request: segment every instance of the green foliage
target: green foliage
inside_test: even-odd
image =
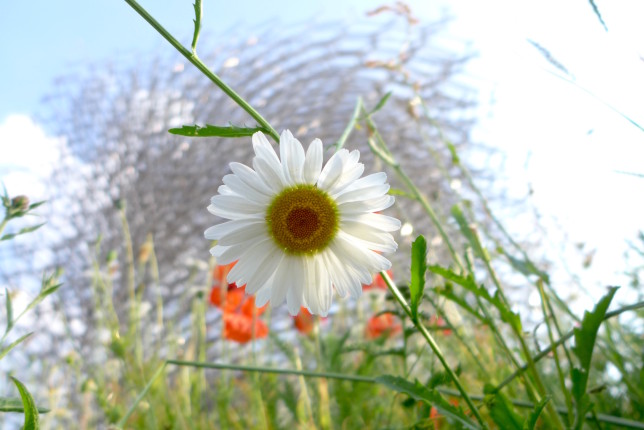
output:
[[[551,399],[551,396],[546,396],[536,405],[534,409],[526,419],[523,425],[522,430],[533,430],[537,427],[537,423],[540,416],[543,410],[548,403]]]
[[[10,240],[11,239],[15,238],[16,236],[26,234],[35,231],[44,225],[45,225],[45,223],[41,223],[33,226],[25,227],[17,231],[19,232],[6,234],[1,237],[0,236],[0,241]]]
[[[25,418],[24,423],[23,430],[39,430],[39,413],[34,401],[31,395],[25,386],[17,379],[11,376],[11,378],[18,389],[22,400],[24,411]]]
[[[30,332],[20,337],[6,347],[2,348],[0,351],[0,361],[7,354],[16,346],[28,338],[34,333]]]
[[[461,409],[452,405],[436,390],[425,387],[417,381],[412,383],[402,378],[389,375],[384,375],[376,378],[377,382],[391,389],[408,395],[419,401],[427,402],[433,406],[442,414],[454,420],[467,429],[478,429],[479,427],[465,415]]]
[[[393,92],[389,91],[382,97],[376,105],[369,113],[369,115],[372,115],[381,110],[385,105],[391,96]]]
[[[501,429],[514,430],[523,430],[523,419],[516,412],[512,404],[504,394],[495,391],[493,386],[486,385],[484,390],[486,394],[485,399],[485,403],[492,419]]]
[[[450,269],[446,269],[437,265],[429,265],[426,269],[438,275],[463,287],[470,292],[494,306],[499,312],[502,321],[507,323],[514,327],[517,331],[521,331],[521,323],[520,316],[516,313],[510,310],[505,302],[501,299],[499,290],[492,296],[484,286],[478,286],[475,281],[472,275],[464,277],[455,273]],[[475,311],[465,304],[465,307],[470,309],[471,314]]]
[[[11,412],[24,413],[25,409],[22,398],[14,398],[0,397],[0,412]],[[50,412],[50,409],[41,407],[37,407],[38,413],[42,414]]]
[[[5,336],[10,331],[14,324],[13,309],[10,293],[8,288],[5,288],[5,295],[6,313],[7,325],[5,331]]]
[[[412,245],[411,266],[411,281],[409,286],[410,290],[411,304],[412,318],[417,320],[418,314],[418,308],[424,293],[425,283],[425,275],[427,268],[426,257],[427,259],[427,247],[425,238],[421,235],[416,238]]]
[[[268,133],[268,130],[262,127],[258,126],[252,128],[244,127],[238,127],[233,125],[227,126],[218,126],[207,124],[205,126],[193,125],[191,126],[185,125],[180,128],[174,128],[167,131],[172,134],[191,137],[214,137],[235,138],[252,136],[256,132],[260,132]]]
[[[572,388],[572,392],[576,405],[576,411],[575,428],[579,429],[582,427],[585,416],[592,406],[587,390],[591,362],[592,358],[598,331],[610,304],[617,290],[615,287],[611,287],[608,292],[597,304],[592,312],[585,311],[580,327],[574,329],[575,344],[572,348],[573,353],[576,355],[579,361],[579,366],[571,368]]]

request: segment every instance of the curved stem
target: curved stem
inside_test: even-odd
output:
[[[482,418],[477,408],[463,386],[455,373],[451,368],[439,347],[427,329],[418,319],[413,317],[411,309],[397,287],[387,273],[383,271],[380,274],[396,300],[407,314],[414,325],[421,333],[447,372],[470,409],[477,420],[483,428],[489,428]]]
[[[266,128],[273,139],[279,143],[279,135],[268,122],[265,118],[264,118],[247,102],[231,88],[226,84],[201,61],[196,54],[186,48],[178,41],[157,21],[140,5],[134,0],[124,0],[180,53],[234,101],[261,125]]]

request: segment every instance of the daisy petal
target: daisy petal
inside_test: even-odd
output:
[[[249,200],[267,205],[270,201],[270,196],[263,193],[250,186],[246,183],[239,177],[233,174],[223,176],[223,181],[225,185],[231,190],[237,194],[243,196]]]
[[[219,215],[214,211],[237,213],[241,215],[250,215],[263,212],[265,211],[265,205],[255,202],[250,201],[240,196],[234,195],[217,195],[211,198],[211,204],[208,209],[212,214]]]
[[[232,172],[238,177],[246,184],[257,191],[268,196],[272,195],[271,189],[260,179],[258,174],[253,170],[247,166],[240,163],[233,162],[229,165]]]
[[[267,184],[271,189],[272,193],[278,193],[287,183],[283,176],[282,170],[278,168],[270,162],[262,158],[255,157],[252,162],[254,169],[263,182]]]
[[[290,264],[291,268],[290,279],[290,284],[286,296],[288,312],[293,316],[298,314],[303,302],[303,288],[315,288],[315,285],[305,285],[306,280],[304,270],[304,262],[303,264],[304,257],[288,256],[285,258],[289,258],[292,260]]]
[[[356,201],[343,203],[337,206],[339,210],[343,215],[362,214],[372,212],[379,212],[392,206],[395,201],[395,197],[388,195],[385,195],[367,200]]]
[[[317,179],[320,175],[323,161],[323,146],[320,139],[316,139],[311,142],[306,152],[303,176],[304,183],[315,184]]]
[[[238,261],[228,274],[227,279],[229,283],[235,283],[238,285],[243,285],[247,283],[248,279],[253,272],[259,260],[267,254],[271,249],[273,245],[270,242],[270,238],[253,244],[253,246],[248,246],[245,252],[240,256]]]
[[[225,246],[230,246],[244,242],[266,238],[267,238],[266,227],[263,223],[256,223],[254,224],[249,224],[247,227],[229,231],[218,240],[218,244]]]
[[[300,142],[294,138],[290,131],[286,130],[282,132],[280,139],[280,157],[283,169],[285,179],[292,185],[302,183],[305,160],[305,155],[304,150]]]
[[[344,166],[344,162],[349,156],[347,149],[341,149],[334,154],[328,161],[320,173],[317,183],[318,188],[328,191],[340,178],[342,174]]]
[[[278,268],[284,257],[284,254],[277,249],[271,241],[269,241],[269,246],[264,256],[261,260],[256,262],[256,268],[255,273],[251,275],[247,281],[246,290],[246,294],[253,294],[263,287],[267,280],[271,278]]]
[[[356,201],[372,199],[386,194],[390,187],[388,184],[383,184],[381,185],[376,185],[355,190],[342,192],[342,194],[336,197],[336,202],[339,204]]]
[[[259,219],[242,219],[240,220],[236,220],[225,222],[221,224],[216,225],[207,229],[204,234],[205,238],[211,240],[219,240],[223,237],[230,233],[234,232],[240,229],[246,228],[252,225],[260,225],[260,226],[264,224],[263,220]]]
[[[370,227],[389,232],[399,230],[401,227],[401,222],[397,219],[386,215],[371,213],[365,213],[367,214],[345,216],[343,219],[343,223],[354,222],[361,223]]]

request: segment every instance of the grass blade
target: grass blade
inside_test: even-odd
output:
[[[426,260],[427,252],[427,246],[425,238],[420,234],[412,244],[411,259],[411,279],[410,286],[412,318],[417,319],[418,315],[418,308],[424,291],[425,283],[425,275],[427,268]]]
[[[32,397],[26,387],[20,381],[13,377],[11,377],[18,389],[21,397],[24,409],[24,413],[25,417],[23,428],[25,430],[39,430],[39,414],[34,401]]]

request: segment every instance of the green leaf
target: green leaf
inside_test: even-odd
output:
[[[41,224],[23,228],[16,233],[9,234],[3,235],[0,239],[0,241],[8,240],[20,235],[35,231],[44,225],[45,225],[45,223],[41,223]]]
[[[461,409],[452,405],[436,390],[427,388],[417,381],[413,383],[402,378],[389,375],[385,375],[375,378],[375,381],[395,391],[407,394],[417,400],[426,402],[434,406],[439,413],[458,422],[464,427],[470,429],[478,429],[479,427],[465,415]]]
[[[499,247],[498,251],[504,255],[505,255],[512,267],[517,270],[524,275],[535,275],[542,279],[547,283],[549,283],[549,278],[548,274],[540,270],[529,260],[524,260],[518,259],[508,254],[504,249]]]
[[[39,418],[38,411],[35,405],[35,403],[32,397],[27,389],[20,381],[13,377],[11,378],[19,390],[23,405],[24,409],[24,413],[25,417],[23,429],[26,430],[35,430],[39,429]]]
[[[438,288],[433,290],[438,294],[457,304],[466,311],[484,324],[489,324],[489,321],[485,317],[481,315],[474,309],[462,298],[456,295],[451,288]]]
[[[451,209],[452,216],[454,217],[462,233],[468,241],[474,252],[477,256],[482,257],[485,255],[482,245],[479,240],[477,236],[473,231],[463,213],[458,205],[454,205]]]
[[[0,352],[0,361],[5,356],[16,346],[22,342],[33,334],[33,331],[22,336],[13,342],[5,348],[3,348]]]
[[[173,128],[168,131],[172,134],[193,137],[220,137],[233,138],[250,136],[259,131],[266,133],[270,132],[266,129],[259,126],[253,128],[232,126],[216,126],[207,124],[206,126],[192,125],[193,126],[185,125],[180,128]]]
[[[6,304],[6,310],[7,326],[5,331],[5,335],[6,334],[10,331],[13,326],[14,322],[13,317],[13,310],[11,298],[8,288],[5,288]]]
[[[452,158],[452,163],[456,165],[460,165],[460,159],[457,153],[457,152],[456,148],[454,144],[450,142],[446,142],[449,151]]]
[[[465,288],[470,291],[475,292],[479,289],[473,277],[470,274],[466,277],[457,274],[450,269],[444,268],[438,265],[429,265],[426,269],[436,274]],[[489,296],[487,291],[484,292]]]
[[[500,429],[517,430],[522,430],[522,419],[514,410],[513,406],[506,396],[499,392],[494,393],[494,387],[487,384],[484,388],[485,396],[485,402],[489,410],[490,416]]]
[[[30,211],[40,206],[45,203],[47,202],[45,201],[39,201],[41,202],[36,202],[29,205],[29,207],[28,211]]]
[[[590,365],[593,350],[596,339],[597,333],[615,293],[618,287],[610,287],[608,292],[597,304],[592,312],[585,311],[580,327],[574,329],[575,344],[571,349],[579,359],[582,368],[586,370],[590,370]]]
[[[403,196],[409,198],[416,201],[416,197],[405,191],[400,189],[394,188],[390,188],[388,192],[389,195],[396,196]]]
[[[585,311],[580,327],[574,329],[573,332],[575,340],[575,344],[572,348],[572,350],[579,360],[579,367],[574,367],[571,370],[572,388],[572,394],[576,404],[576,417],[575,428],[581,428],[586,414],[592,406],[590,399],[587,393],[587,387],[593,351],[598,331],[614,295],[617,291],[617,287],[611,287],[608,292],[597,304],[592,312]]]
[[[42,288],[39,294],[32,301],[23,312],[24,314],[36,306],[41,302],[49,295],[50,295],[59,289],[63,284],[57,284],[50,286],[46,286],[53,278],[49,278],[43,280]]]
[[[420,234],[412,244],[411,257],[411,281],[409,286],[410,291],[412,318],[417,321],[419,305],[424,292],[425,282],[425,275],[427,268],[426,260],[427,254],[427,246],[425,238]]]
[[[13,412],[24,413],[24,406],[21,398],[14,398],[0,397],[0,412]],[[50,412],[50,409],[46,408],[38,407],[37,409],[39,413],[46,413]]]
[[[443,268],[436,265],[431,265],[426,268],[433,273],[437,274],[448,280],[457,284],[493,305],[499,312],[501,320],[513,326],[518,332],[522,332],[522,325],[520,317],[509,308],[501,298],[498,291],[492,296],[484,286],[478,286],[470,273],[466,278],[451,271],[453,270]]]
[[[522,430],[534,430],[536,426],[539,417],[541,413],[545,407],[550,400],[552,398],[548,395],[543,398],[535,407],[534,409],[527,418],[524,423]]]
[[[374,108],[374,109],[370,111],[369,115],[371,115],[377,112],[382,109],[392,94],[391,90],[383,96]]]

